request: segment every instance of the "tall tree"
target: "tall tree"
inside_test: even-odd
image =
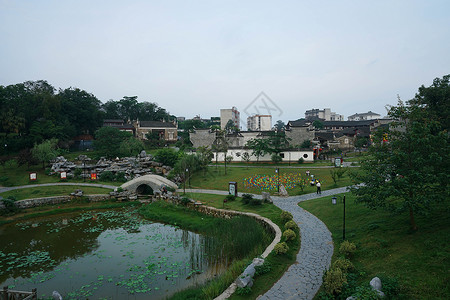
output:
[[[285,124],[282,120],[278,120],[275,125],[276,126],[274,126],[277,131],[284,131],[285,129]]]
[[[449,137],[445,118],[440,118],[441,111],[448,102],[438,97],[449,97],[448,75],[442,80],[435,80],[433,86],[427,88],[421,87],[415,99],[409,101],[405,104],[400,101],[397,106],[391,107],[388,115],[396,121],[391,124],[389,132],[378,131],[373,137],[373,142],[369,149],[369,154],[361,163],[361,172],[352,175],[355,179],[365,185],[351,187],[352,192],[357,196],[357,201],[364,203],[369,207],[374,209],[380,207],[396,212],[408,212],[411,228],[417,230],[415,215],[427,212],[434,202],[449,199],[449,191],[448,187],[449,177],[448,171],[450,166],[449,150]],[[434,93],[437,89],[440,93]],[[429,95],[434,95],[430,99]]]
[[[123,131],[113,127],[102,127],[95,132],[95,136],[94,145],[96,150],[103,155],[109,158],[112,158],[122,156],[122,154],[120,150],[120,146],[123,141],[127,140],[132,137],[131,133]]]
[[[57,146],[58,140],[56,139],[53,139],[44,141],[40,144],[35,144],[35,145],[31,151],[34,158],[42,163],[43,170],[45,167],[45,163],[47,163],[51,160],[57,157],[56,144]]]
[[[263,156],[268,153],[271,153],[269,141],[270,140],[264,139],[255,138],[248,141],[245,146],[248,148],[252,149],[252,155],[256,156],[258,163],[260,157]]]

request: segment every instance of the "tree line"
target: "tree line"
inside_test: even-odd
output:
[[[103,103],[91,93],[82,89],[71,87],[63,89],[57,89],[45,80],[31,81],[5,86],[0,86],[0,154],[19,151],[23,149],[30,148],[37,143],[56,138],[59,142],[59,146],[67,148],[74,137],[85,134],[94,134],[102,125],[104,119],[141,120],[170,120],[174,118],[163,108],[159,107],[156,103],[146,102],[138,102],[137,96],[130,97],[126,96],[119,100],[111,100]]]

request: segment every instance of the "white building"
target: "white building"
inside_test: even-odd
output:
[[[240,114],[236,107],[232,107],[231,109],[221,109],[220,112],[220,126],[222,130],[224,130],[229,120],[232,120],[235,127],[239,129],[240,129]]]
[[[308,110],[305,113],[305,119],[321,119],[327,121],[344,121],[344,116],[331,111],[331,109],[330,108],[326,108],[322,110],[318,109],[314,109]]]
[[[357,113],[352,115],[348,117],[348,121],[354,121],[371,120],[380,119],[381,117],[382,116],[378,114],[370,111],[366,113]]]
[[[247,130],[250,131],[270,131],[272,127],[272,116],[270,115],[255,115],[253,116],[249,116],[247,119]]]

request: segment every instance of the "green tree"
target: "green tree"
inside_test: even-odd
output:
[[[228,142],[226,138],[226,133],[224,130],[220,130],[216,132],[216,138],[214,142],[213,141],[212,149],[216,154],[216,165],[217,167],[218,155],[219,153],[223,152],[225,157],[228,150]]]
[[[35,145],[31,151],[34,158],[39,161],[43,163],[42,164],[43,170],[45,167],[45,163],[47,163],[51,160],[57,157],[58,153],[56,149],[56,144],[57,146],[58,140],[56,139],[52,139],[50,140],[46,140],[44,141],[40,144],[35,144]]]
[[[139,154],[143,149],[144,151],[144,146],[143,142],[138,139],[133,137],[129,137],[129,138],[122,141],[119,147],[119,149],[120,153],[124,156],[135,156]]]
[[[272,163],[273,162],[277,164],[281,162],[282,161],[282,157],[279,154],[273,153],[271,156]]]
[[[167,166],[174,167],[179,158],[178,152],[171,148],[163,148],[158,150],[155,154],[155,160]]]
[[[320,129],[319,130],[324,128],[324,126],[323,122],[319,120],[315,120],[313,123],[313,125],[316,129]]]
[[[238,131],[238,129],[235,125],[233,121],[231,119],[229,120],[228,121],[225,126],[225,130],[229,133],[234,133]]]
[[[207,169],[209,164],[211,163],[211,160],[213,157],[214,156],[212,150],[208,147],[207,147],[202,146],[197,148],[196,153],[199,159],[200,167],[202,169],[203,169],[205,173]]]
[[[309,140],[304,140],[300,146],[300,148],[307,149],[313,148],[312,147],[312,142]]]
[[[241,157],[242,157],[242,161],[243,159],[246,163],[247,170],[248,168],[248,164],[250,160],[250,154],[248,152],[244,152]]]
[[[268,143],[269,147],[268,149],[268,153],[273,153],[278,154],[289,147],[289,138],[286,138],[285,132],[274,132],[276,133],[271,133],[269,137],[268,138]]]
[[[275,125],[276,126],[274,126],[277,131],[284,131],[285,127],[285,123],[281,120],[278,120]]]
[[[98,129],[95,133],[94,147],[100,154],[109,158],[121,157],[122,154],[120,150],[120,146],[122,142],[129,139],[132,135],[131,133],[123,131],[113,127],[103,127]]]
[[[394,212],[408,212],[410,221],[411,229],[417,230],[414,214],[427,212],[434,202],[449,199],[448,183],[449,179],[449,136],[446,126],[446,119],[439,117],[441,113],[440,106],[448,105],[448,98],[449,93],[448,76],[445,76],[443,80],[435,80],[432,87],[427,88],[421,87],[415,98],[404,105],[400,100],[398,105],[390,107],[389,116],[396,121],[391,124],[389,132],[378,131],[373,137],[373,142],[369,149],[369,155],[361,161],[361,172],[353,173],[353,178],[361,182],[365,185],[351,187],[352,192],[357,196],[357,201],[364,203],[371,208],[383,207]],[[437,99],[439,95],[447,99]],[[434,93],[437,90],[441,92]]]
[[[259,161],[260,156],[263,156],[271,151],[269,141],[266,139],[261,139],[255,138],[248,141],[245,146],[248,148],[252,149],[252,155],[256,156],[257,160],[258,163]]]

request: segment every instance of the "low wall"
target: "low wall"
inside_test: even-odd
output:
[[[52,205],[70,202],[74,200],[80,199],[82,197],[72,196],[53,196],[51,197],[46,197],[30,199],[21,200],[15,201],[16,206],[21,209],[41,206],[48,205]],[[109,194],[96,194],[94,195],[87,195],[83,196],[83,199],[86,199],[91,202],[97,202],[111,199]],[[4,205],[2,201],[0,201],[0,209],[4,209]]]

